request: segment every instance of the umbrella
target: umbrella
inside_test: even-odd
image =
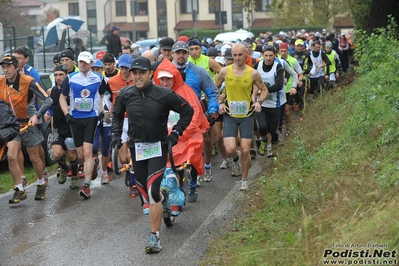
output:
[[[80,28],[84,22],[79,16],[65,16],[67,17],[58,18],[49,23],[45,29],[44,33],[45,45],[46,46],[54,44],[59,40],[61,39],[62,33],[64,29],[68,26],[70,26],[69,31],[69,35],[68,37],[76,33]]]

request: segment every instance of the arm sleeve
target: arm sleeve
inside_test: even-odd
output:
[[[99,88],[99,93],[100,95],[104,95],[107,88],[107,84],[108,84],[105,78],[103,78]]]
[[[40,99],[44,101],[43,102],[38,112],[42,115],[49,109],[53,102],[52,98],[48,96],[48,95],[41,87],[37,82],[33,81],[32,81],[30,85],[30,90],[32,90],[35,96]]]
[[[208,99],[208,110],[207,110],[209,114],[214,114],[218,112],[219,106],[218,101],[219,97],[219,93],[217,88],[214,82],[210,76],[206,71],[205,69],[201,69],[204,71],[198,73],[199,77],[201,81],[201,88],[203,92],[204,92]]]
[[[284,80],[284,71],[281,64],[278,64],[276,70],[275,84],[274,84],[268,88],[267,88],[270,93],[279,91],[280,90],[283,88]]]
[[[292,88],[296,88],[297,87],[298,77],[296,73],[290,66],[288,63],[285,63],[284,66],[285,66],[285,70],[292,78],[292,84],[291,86]]]
[[[124,106],[123,89],[118,95],[116,98],[115,103],[112,109],[112,127],[111,131],[115,136],[119,136],[119,138],[122,134],[122,131],[124,118],[124,114],[126,111],[126,106]]]
[[[62,95],[67,96],[69,95],[69,89],[70,91],[69,84],[69,76],[67,76],[64,80],[61,86],[61,91]]]

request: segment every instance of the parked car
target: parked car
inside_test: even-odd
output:
[[[138,44],[140,46],[139,49],[141,53],[142,53],[147,50],[149,50],[151,45],[155,45],[155,47],[159,47],[159,41],[163,38],[154,38],[156,39],[151,39],[141,40],[134,43]]]
[[[45,158],[46,162],[46,166],[49,166],[55,163],[56,163],[52,149],[51,142],[52,144],[52,132],[51,123],[43,121],[43,122],[40,127],[44,138],[44,141],[42,142],[42,146],[44,150]],[[51,81],[49,77],[52,72],[50,71],[41,71],[39,72],[40,76],[40,86],[45,90],[46,90],[51,87]],[[0,159],[0,161],[2,161],[6,159],[6,151]],[[27,148],[22,145],[22,149],[25,155],[27,154],[26,149]]]

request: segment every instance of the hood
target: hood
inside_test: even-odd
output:
[[[166,71],[170,72],[173,76],[174,82],[175,83],[172,89],[176,92],[177,88],[184,86],[185,84],[181,75],[177,68],[173,63],[168,60],[162,60],[162,61],[158,67],[154,74],[154,83],[158,85],[160,85],[160,83],[157,77],[158,77],[159,70],[160,71]]]

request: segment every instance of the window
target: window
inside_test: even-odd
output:
[[[139,16],[148,15],[148,1],[146,0],[136,0],[135,3],[134,10],[135,16]],[[133,14],[133,10],[132,9],[131,14]]]
[[[96,34],[97,32],[97,18],[96,13],[97,15],[96,8],[96,2],[94,1],[87,1],[86,5],[87,7],[87,25],[90,32]]]
[[[209,2],[209,13],[215,13],[217,11],[221,11],[221,0],[208,0]]]
[[[256,0],[256,11],[271,11],[271,0]]]
[[[115,4],[116,16],[125,16],[127,15],[126,10],[126,1],[116,1]]]
[[[238,29],[243,28],[243,20],[242,3],[241,3],[237,0],[233,0],[232,3],[232,21],[233,29]]]
[[[180,3],[180,13],[184,14],[191,13],[192,13],[193,10],[196,10],[198,14],[199,12],[198,0],[181,0]]]
[[[75,15],[79,16],[79,3],[68,3],[68,11],[69,15]]]

